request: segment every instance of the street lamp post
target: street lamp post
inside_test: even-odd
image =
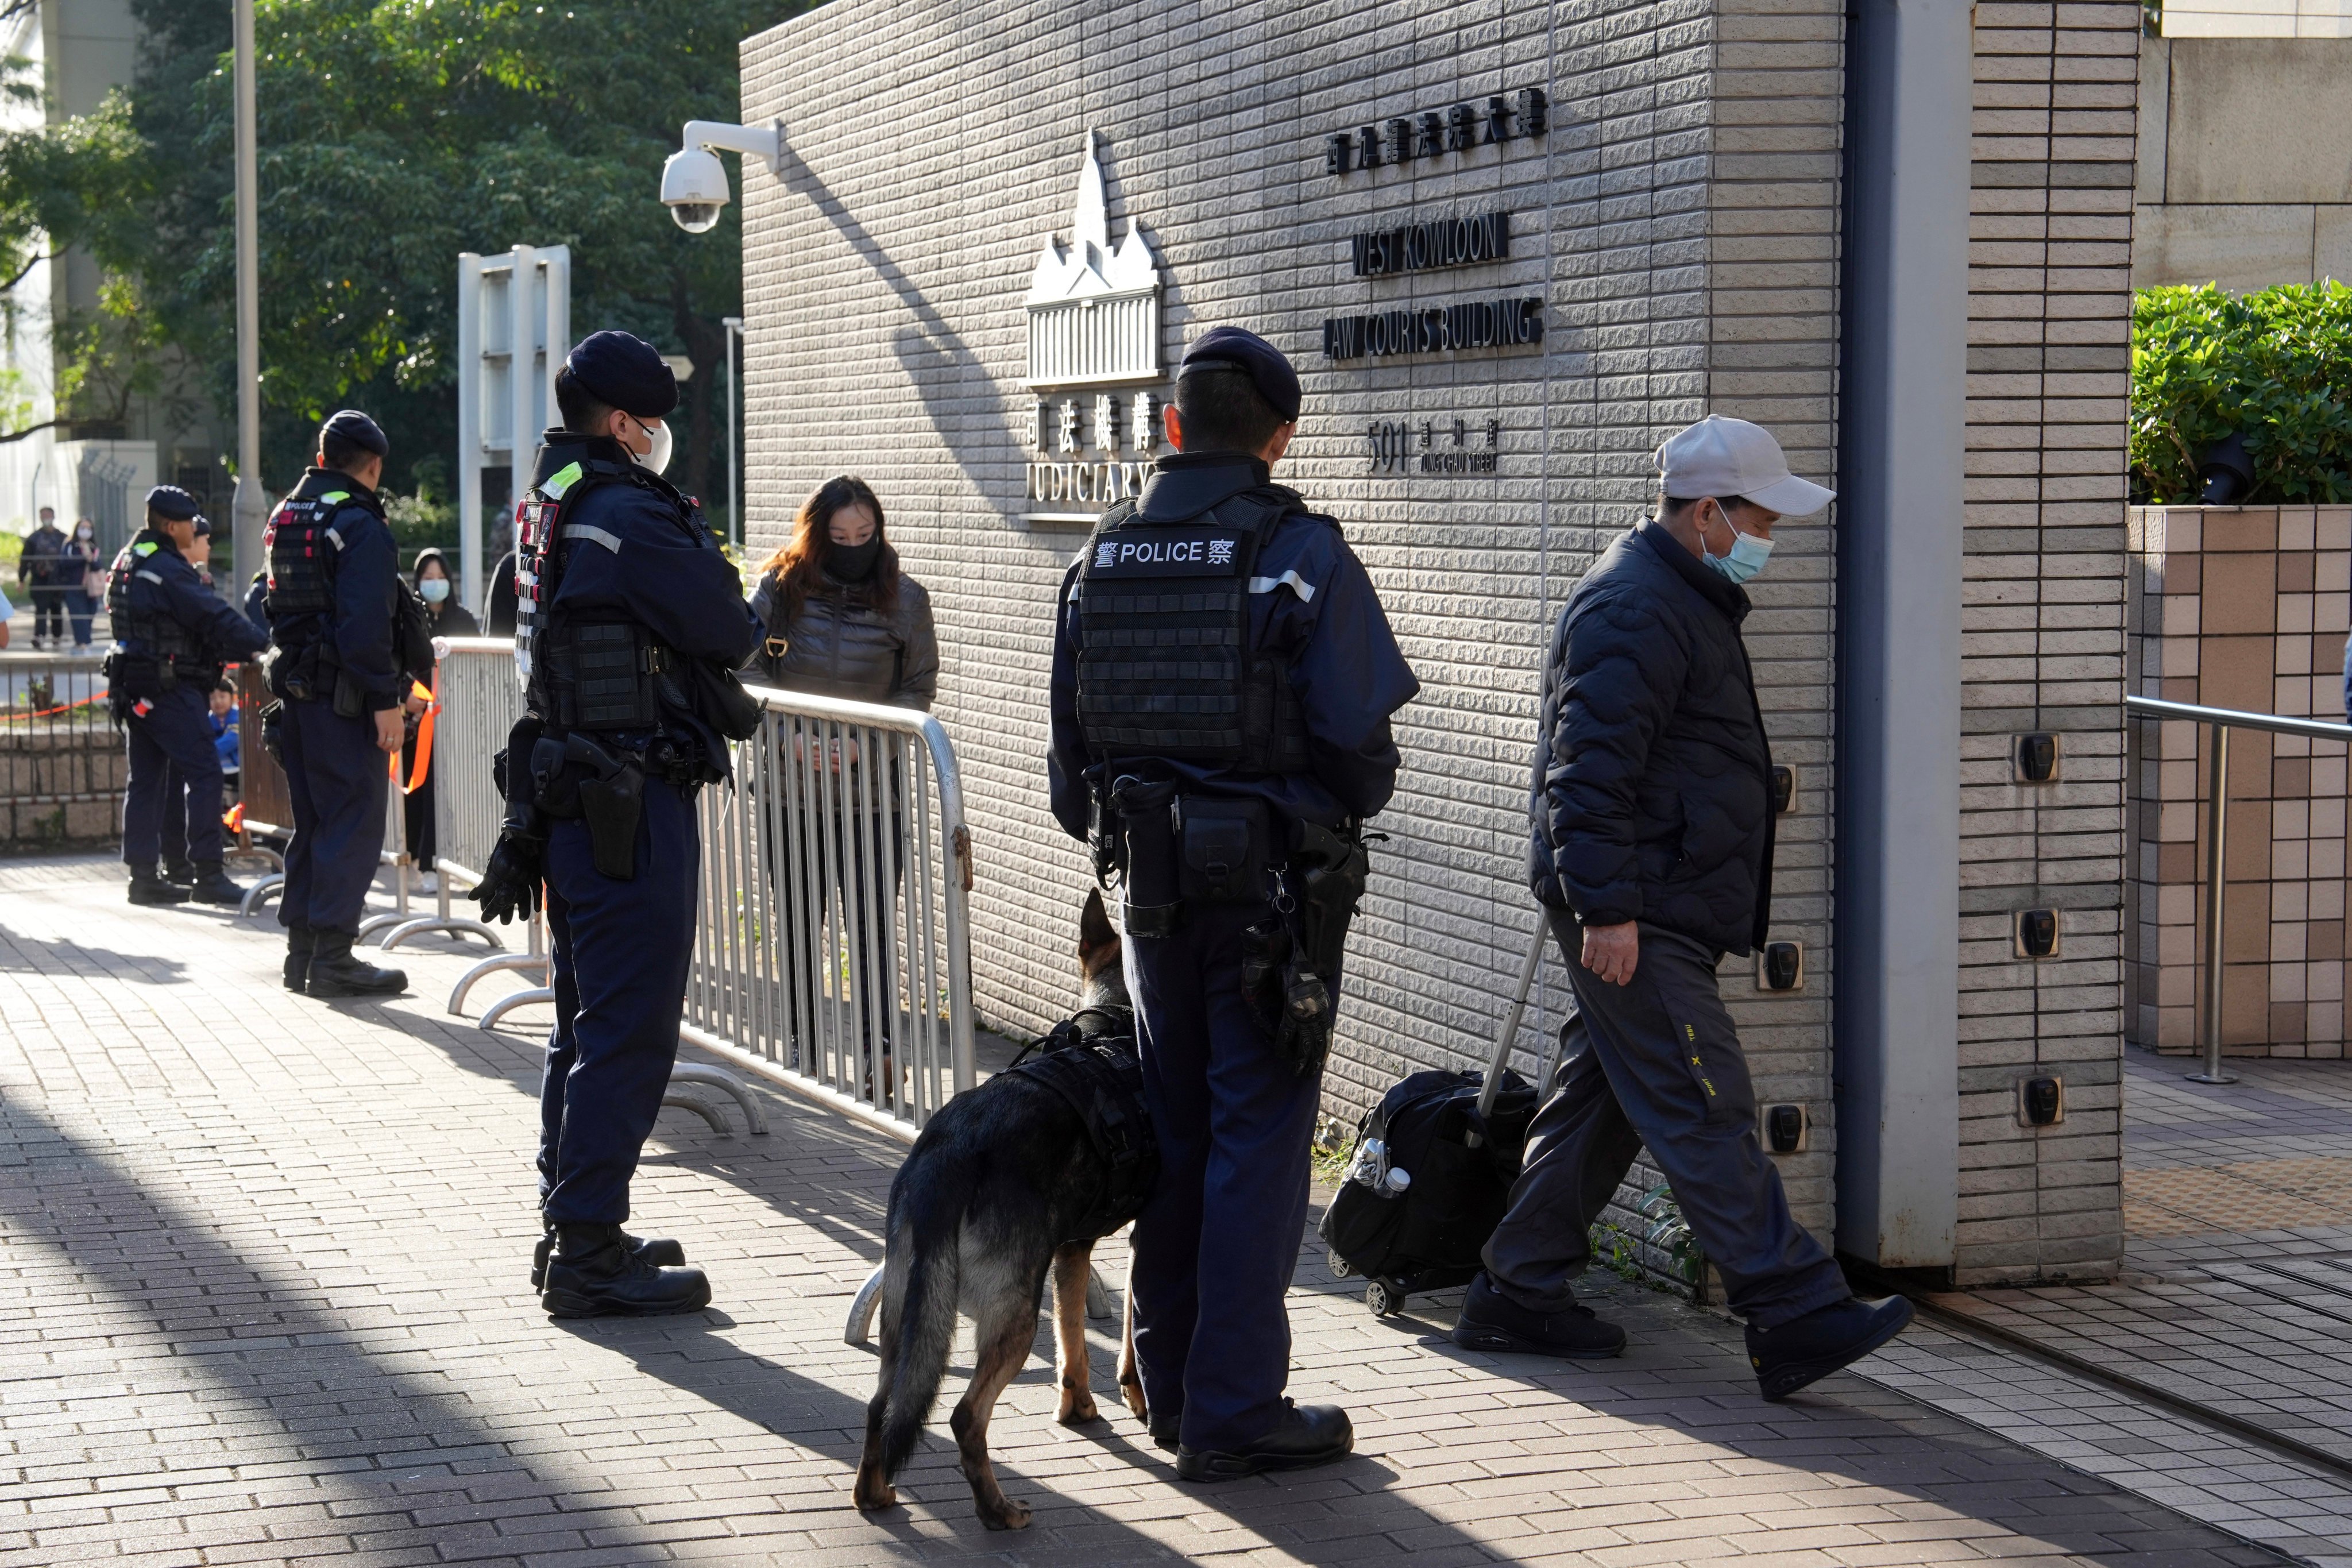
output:
[[[726,377],[729,431],[730,541],[740,549],[742,538],[743,488],[742,423],[738,411],[738,363],[743,324],[741,317],[722,317],[727,340]]]
[[[235,84],[235,249],[236,257],[238,459],[232,506],[234,564],[237,574],[247,577],[265,564],[261,560],[266,502],[260,481],[260,429],[257,249],[257,181],[254,0],[234,0]]]

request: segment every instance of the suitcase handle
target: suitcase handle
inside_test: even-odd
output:
[[[1517,987],[1485,1077],[1476,1108],[1482,1125],[1490,1112],[1499,1089],[1499,1081],[1520,1026],[1526,1006],[1542,956],[1549,931],[1548,921],[1539,917],[1518,977]],[[1473,1147],[1482,1139],[1475,1131],[1468,1136]],[[1538,1094],[1544,1086],[1538,1084]]]

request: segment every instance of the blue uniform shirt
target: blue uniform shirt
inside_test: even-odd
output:
[[[1348,817],[1370,817],[1388,804],[1401,762],[1389,719],[1419,693],[1419,683],[1399,648],[1368,574],[1333,522],[1309,514],[1293,514],[1281,521],[1261,544],[1251,584],[1249,631],[1252,647],[1287,654],[1289,678],[1308,730],[1310,772],[1299,774],[1256,775],[1225,766],[1162,761],[1157,766],[1210,794],[1263,797],[1286,817],[1332,826]],[[1077,720],[1076,660],[1083,637],[1078,600],[1082,589],[1075,563],[1065,578],[1052,665],[1050,792],[1055,819],[1075,837],[1085,838],[1089,813],[1085,773],[1090,762]],[[1265,467],[1242,456],[1182,454],[1161,459],[1139,509],[1151,518],[1155,489],[1168,474],[1184,474],[1189,495],[1232,493],[1267,482]]]
[[[216,595],[167,537],[152,530],[142,531],[126,549],[134,563],[127,590],[127,608],[134,616],[154,616],[180,625],[206,658],[232,662],[253,657],[268,643],[241,615]],[[118,637],[128,652],[152,653],[139,638],[118,627]]]

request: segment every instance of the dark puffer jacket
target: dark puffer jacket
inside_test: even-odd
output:
[[[1644,921],[1729,952],[1747,952],[1766,939],[1773,840],[1769,746],[1739,628],[1750,606],[1745,593],[1703,563],[1655,521],[1646,521],[1617,541],[1568,599],[1546,666],[1543,729],[1534,763],[1529,879],[1538,898],[1591,925]]]
[[[927,591],[910,576],[901,573],[895,608],[885,613],[823,574],[790,626],[782,625],[778,577],[772,573],[762,577],[751,605],[768,630],[766,639],[743,668],[747,679],[790,690],[929,710],[937,694],[939,649]]]

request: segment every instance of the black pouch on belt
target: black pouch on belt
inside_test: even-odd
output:
[[[1172,782],[1146,782],[1128,775],[1113,783],[1108,802],[1117,819],[1122,849],[1120,859],[1123,926],[1128,934],[1141,937],[1167,936],[1177,931],[1183,909],[1180,895],[1176,840],[1171,814],[1176,787]]]
[[[275,700],[263,706],[258,711],[261,745],[265,752],[283,768],[285,764],[284,742],[285,710],[283,700]]]
[[[1178,847],[1178,885],[1181,899],[1223,904],[1261,902],[1269,896],[1268,873],[1276,860],[1271,848],[1271,813],[1265,801],[1192,795],[1179,798],[1174,806],[1174,827]]]
[[[566,740],[566,762],[586,764],[593,775],[581,780],[576,789],[581,816],[588,830],[593,865],[600,874],[615,880],[634,880],[635,837],[644,805],[645,769],[633,757],[615,758],[576,731]]]

